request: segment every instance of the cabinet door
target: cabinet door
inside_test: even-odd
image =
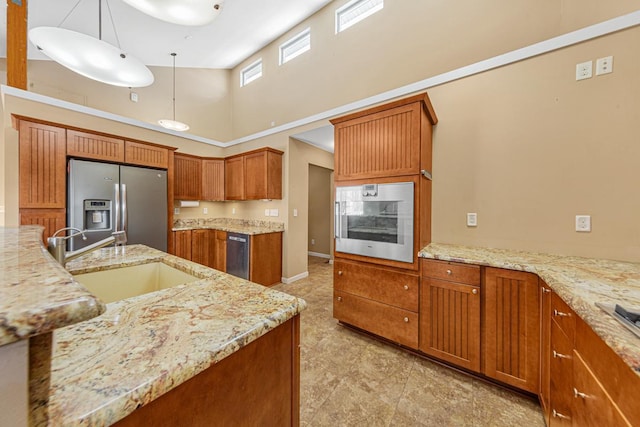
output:
[[[47,238],[53,235],[58,230],[65,227],[66,223],[66,214],[64,209],[20,209],[19,216],[20,225],[39,225],[44,226],[42,237],[43,237],[43,243],[47,243]]]
[[[197,157],[180,154],[175,154],[174,157],[175,176],[174,181],[174,199],[179,200],[200,200],[201,196],[202,178],[202,168],[201,159]]]
[[[174,251],[174,255],[188,260],[192,259],[192,230],[182,230],[174,232],[174,244],[175,246]]]
[[[124,147],[124,140],[83,132],[72,130],[67,130],[67,155],[76,157],[117,162],[123,163],[125,158]]]
[[[191,245],[191,261],[204,265],[209,265],[209,230],[203,229],[199,230],[192,230]]]
[[[539,393],[539,367],[540,325],[539,288],[537,276],[530,273],[486,267],[484,275],[484,309],[483,352],[484,358],[483,371],[487,376],[532,393]]]
[[[420,342],[419,349],[423,352],[465,368],[478,372],[480,371],[480,287],[423,277],[421,282],[420,301]]]
[[[552,313],[551,308],[551,295],[552,291],[547,284],[540,280],[541,332],[540,355],[540,389],[538,395],[547,425],[549,425],[550,407],[549,397],[550,393],[550,368],[551,346],[551,317]]]
[[[144,144],[131,141],[125,141],[125,162],[129,164],[165,169],[168,169],[169,149],[149,144]]]
[[[250,260],[249,265],[250,269],[249,276],[250,281],[267,286],[271,286],[280,283],[282,276],[282,232],[270,233],[254,235],[250,236]]]
[[[227,233],[219,230],[215,230],[215,251],[213,268],[221,271],[226,272],[226,257]]]
[[[247,154],[244,157],[245,183],[245,198],[248,200],[271,199],[282,199],[282,154],[273,152],[268,149],[263,151]]]
[[[21,120],[19,135],[19,208],[66,208],[66,129]]]
[[[209,201],[224,201],[225,183],[225,176],[224,159],[202,159],[202,200]]]
[[[244,162],[244,156],[237,156],[225,160],[225,200],[245,200]]]

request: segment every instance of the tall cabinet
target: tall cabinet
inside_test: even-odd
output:
[[[413,262],[403,262],[363,256],[335,251],[333,316],[345,324],[352,325],[411,348],[417,348],[419,339],[419,265],[417,255],[419,249],[430,242],[431,168],[431,144],[432,126],[438,122],[427,93],[425,93],[331,120],[335,130],[335,186],[352,186],[371,183],[410,182],[414,184]]]

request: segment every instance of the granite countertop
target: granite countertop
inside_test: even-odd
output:
[[[471,247],[448,244],[432,243],[419,252],[420,257],[531,272],[536,274],[552,288],[636,373],[640,376],[640,339],[609,315],[595,305],[596,302],[611,305],[620,304],[633,311],[640,311],[640,263],[595,259],[511,250]]]
[[[223,231],[239,233],[250,235],[265,234],[279,232],[284,232],[284,223],[258,220],[247,220],[228,218],[221,218],[201,219],[179,219],[174,221],[174,225],[171,231],[177,231],[199,229],[214,229]]]
[[[107,304],[106,312],[97,318],[54,331],[49,403],[47,409],[51,426],[109,425],[199,373],[298,314],[307,306],[304,300],[141,245],[132,245],[119,248],[102,249],[68,263],[66,269],[76,274],[159,261],[201,278],[194,282]]]
[[[97,316],[106,310],[104,304],[80,285],[73,281],[72,276],[50,256],[42,244],[41,238],[44,227],[38,226],[25,226],[18,228],[0,228],[0,262],[2,266],[0,288],[0,346],[41,334]]]

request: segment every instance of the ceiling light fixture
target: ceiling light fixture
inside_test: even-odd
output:
[[[210,24],[220,14],[224,0],[157,0],[153,1],[143,0],[122,0],[126,3],[144,13],[161,20],[175,24],[191,26],[200,26]]]
[[[173,96],[172,100],[173,106],[173,119],[162,119],[157,122],[164,128],[176,131],[185,131],[189,129],[189,126],[186,124],[175,120],[175,77],[176,67],[175,62],[177,54],[175,53],[170,54],[173,58]]]
[[[118,48],[102,40],[102,0],[98,0],[99,38],[95,38],[85,34],[61,28],[60,27],[82,0],[79,0],[63,20],[58,27],[37,27],[29,30],[29,38],[38,50],[65,67],[85,77],[115,86],[128,87],[142,87],[152,85],[154,77],[150,70],[139,60],[131,55],[124,53],[119,46],[119,42],[107,0],[107,6],[118,45]]]

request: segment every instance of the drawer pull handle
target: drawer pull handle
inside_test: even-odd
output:
[[[342,301],[342,297],[338,296],[340,297],[337,297],[337,299],[340,303]]]
[[[554,409],[553,408],[552,415],[552,416],[556,418],[567,419],[567,420],[571,418],[570,417],[565,415],[558,412]]]
[[[478,295],[478,290],[477,289],[473,289],[472,292],[472,294],[476,295],[477,293]]]
[[[575,399],[576,398],[581,397],[579,398],[585,399],[588,397],[587,394],[583,393],[579,391],[574,387],[573,390]]]
[[[543,286],[542,291],[544,293],[550,293],[551,291],[551,289],[545,288]]]
[[[405,323],[408,323],[409,322],[409,318],[408,317],[404,317],[404,319],[403,319]]]
[[[403,289],[404,287],[404,290],[409,290],[409,286],[408,285],[404,285]]]
[[[554,316],[565,317],[571,317],[571,315],[572,314],[563,312],[556,310],[558,309],[554,309],[554,313],[553,311]]]
[[[556,352],[558,351],[553,350],[553,358],[570,359],[571,359],[571,356],[560,353]]]
[[[451,275],[452,274],[452,270],[448,269],[449,270],[446,270],[447,275]]]
[[[343,272],[342,271],[338,271],[338,275],[341,276],[343,275]]]

